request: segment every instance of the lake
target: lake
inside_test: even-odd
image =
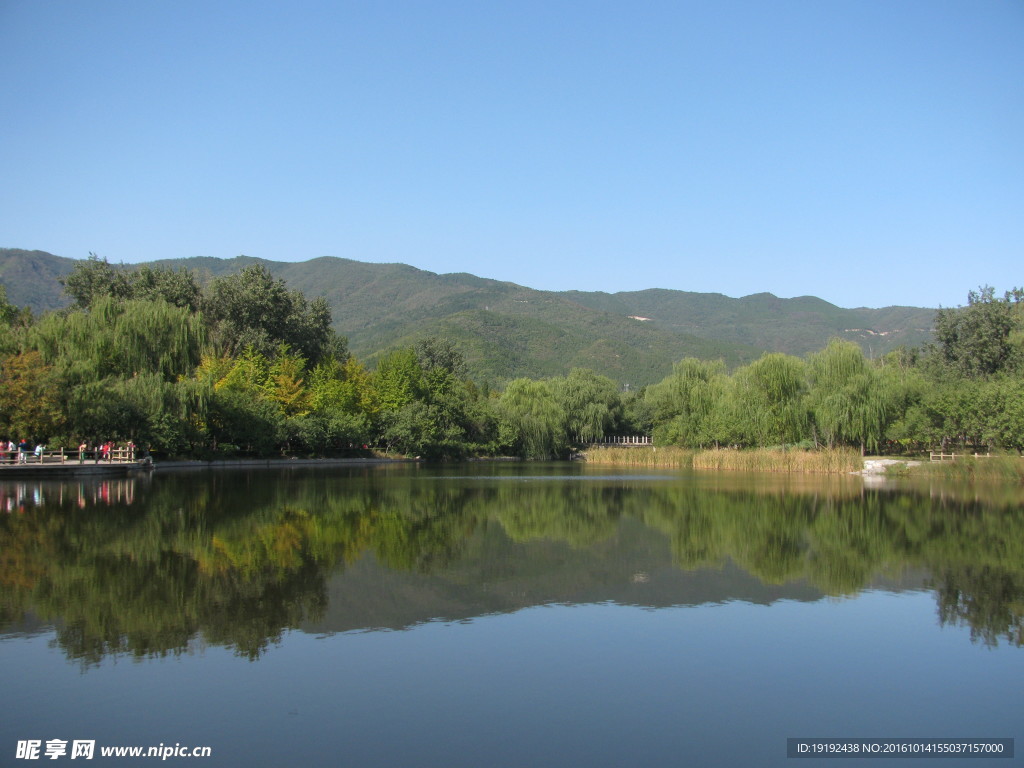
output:
[[[219,766],[777,766],[835,762],[787,758],[787,738],[1015,738],[1024,735],[1024,518],[1018,489],[961,489],[902,481],[870,486],[859,478],[619,471],[585,465],[494,462],[467,465],[156,472],[149,477],[65,482],[0,480],[0,673],[8,705],[0,723],[0,765],[80,759],[113,766],[164,762],[160,758],[103,757],[101,747],[156,747],[169,763]],[[978,765],[977,758],[933,758],[919,764]],[[208,758],[179,756],[192,747],[210,748]],[[906,765],[905,760],[881,757],[869,765]]]

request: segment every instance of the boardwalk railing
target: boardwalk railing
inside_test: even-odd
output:
[[[973,454],[963,454],[935,452],[930,452],[930,461],[934,462],[949,461],[955,461],[958,457],[962,458],[970,456]],[[974,453],[973,458],[990,458],[992,454],[988,453],[984,454]]]
[[[136,446],[113,447],[109,452],[104,452],[102,448],[90,449],[82,451],[66,451],[62,448],[56,451],[44,451],[40,454],[30,451],[20,452],[16,450],[12,452],[4,450],[0,454],[0,465],[52,464],[80,463],[112,464],[127,463],[133,463],[137,461]]]
[[[585,440],[576,435],[575,442],[579,444],[583,444],[593,447],[617,446],[618,447],[635,447],[652,446],[653,442],[651,437],[644,435],[633,435],[629,436],[606,436],[601,441]]]

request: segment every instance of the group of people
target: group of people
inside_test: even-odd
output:
[[[46,446],[40,442],[33,448],[29,440],[23,438],[17,444],[12,440],[0,440],[0,459],[5,463],[16,463],[23,464],[28,463],[28,457],[33,453],[40,462]]]
[[[124,449],[119,456],[114,456],[118,445],[113,441],[108,441],[94,447],[90,447],[87,442],[83,440],[79,447],[79,451],[80,461],[88,457],[94,458],[99,461],[110,461],[112,457],[130,461],[134,460],[135,452],[135,444],[130,441],[124,446]]]
[[[37,443],[33,448],[32,443],[27,439],[23,439],[18,442],[12,440],[0,439],[0,464],[26,464],[30,462],[30,457],[34,455],[33,461],[42,462],[47,446],[42,442]],[[85,440],[78,446],[79,454],[79,460],[83,461],[87,458],[94,458],[98,461],[124,460],[135,461],[135,444],[130,441],[120,448],[114,441],[107,441],[94,447],[89,445]]]

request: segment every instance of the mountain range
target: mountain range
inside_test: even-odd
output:
[[[309,297],[324,296],[331,305],[334,328],[348,338],[351,352],[371,365],[383,352],[430,335],[447,338],[466,355],[471,377],[496,384],[521,376],[539,378],[566,373],[571,367],[587,367],[634,388],[662,379],[675,361],[688,356],[723,360],[731,367],[750,362],[767,350],[802,355],[821,349],[832,336],[857,341],[869,356],[878,356],[899,346],[918,346],[930,340],[935,309],[902,307],[844,309],[816,297],[779,298],[767,292],[734,299],[721,294],[659,289],[614,293],[573,291],[549,292],[463,273],[437,274],[402,264],[376,264],[326,256],[302,262],[274,262],[243,256],[231,259],[200,257],[147,262],[154,267],[184,268],[195,272],[201,283],[257,263]],[[9,302],[40,312],[65,308],[69,303],[58,280],[73,269],[76,261],[37,250],[0,249],[0,282],[6,287]]]

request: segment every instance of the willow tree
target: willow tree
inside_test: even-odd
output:
[[[208,417],[208,405],[212,392],[203,382],[187,378],[172,382],[157,373],[144,373],[137,376],[86,382],[72,388],[67,395],[70,430],[75,437],[93,443],[107,440],[132,441],[142,447],[165,454],[183,454],[205,440],[204,428]]]
[[[838,443],[858,446],[863,454],[869,448],[876,449],[885,437],[887,428],[901,413],[901,405],[907,397],[895,372],[884,372],[866,360],[860,347],[852,342],[833,339],[824,350],[809,357],[809,368],[811,387],[809,399],[817,434],[831,447]]]
[[[573,368],[567,376],[550,380],[550,386],[556,399],[566,415],[566,426],[573,439],[589,442],[599,441],[607,435],[613,433],[623,420],[623,406],[616,384],[610,379],[587,369]]]
[[[122,300],[102,295],[92,302],[88,310],[46,315],[26,332],[26,344],[39,352],[45,364],[51,366],[58,385],[63,427],[61,436],[74,445],[83,437],[90,439],[149,439],[158,433],[186,435],[189,416],[181,403],[193,402],[187,397],[181,400],[176,391],[179,380],[189,380],[199,360],[204,338],[202,319],[187,310],[162,301]],[[159,430],[149,429],[159,419],[163,425]],[[178,438],[167,439],[177,447]]]
[[[805,401],[806,389],[806,367],[804,361],[793,356],[779,353],[767,353],[758,360],[736,372],[732,391],[736,421],[733,427],[741,442],[762,446],[799,442],[806,436],[809,418]]]
[[[722,421],[726,381],[725,366],[723,361],[703,361],[693,358],[687,358],[674,365],[672,373],[662,381],[648,388],[645,394],[645,400],[650,407],[656,428],[655,436],[656,442],[695,447],[717,442],[723,438]]]
[[[548,458],[564,453],[568,445],[566,430],[566,413],[558,401],[549,383],[522,378],[511,381],[499,399],[497,406],[501,423],[502,441],[523,456],[530,458]]]
[[[205,336],[201,318],[185,309],[162,301],[134,300],[122,301],[106,296],[94,301],[89,310],[47,315],[31,329],[30,340],[47,362],[62,368],[75,380],[96,380],[111,376],[127,377],[155,372],[169,381],[191,373],[199,362]]]

